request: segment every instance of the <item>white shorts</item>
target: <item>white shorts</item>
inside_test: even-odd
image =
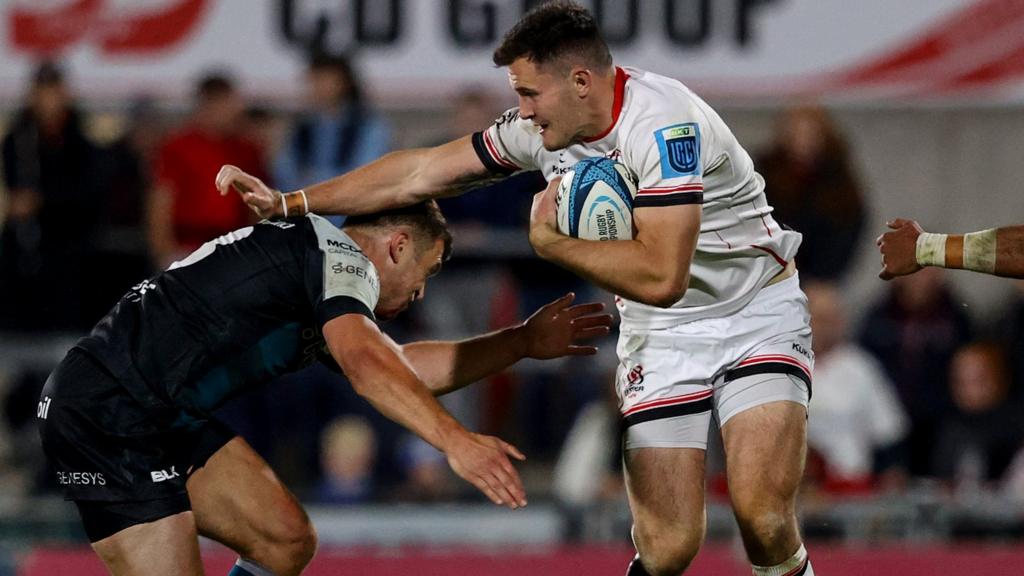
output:
[[[620,362],[616,378],[625,449],[644,447],[688,447],[705,449],[712,416],[722,425],[738,413],[756,406],[777,401],[791,401],[807,406],[810,399],[813,358],[807,301],[799,285],[798,274],[763,288],[745,308],[732,316],[699,320],[666,329],[643,331],[621,329],[617,349]]]

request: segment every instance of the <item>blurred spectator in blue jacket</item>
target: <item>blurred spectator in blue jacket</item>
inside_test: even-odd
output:
[[[308,69],[309,112],[301,115],[276,157],[273,168],[274,184],[284,190],[293,190],[334,177],[371,161],[388,152],[391,147],[391,128],[366,100],[358,73],[348,57],[317,52],[313,54]]]
[[[83,317],[81,302],[87,280],[82,265],[90,254],[100,206],[98,183],[98,151],[83,131],[81,115],[74,105],[62,72],[54,63],[46,62],[37,68],[30,86],[27,105],[15,114],[11,127],[2,144],[4,182],[9,194],[0,245],[0,322],[3,328],[19,330],[71,330],[84,328],[95,319]]]
[[[377,438],[374,429],[366,419],[353,415],[340,417],[329,423],[322,433],[321,450],[320,454],[323,476],[313,495],[317,502],[327,504],[353,504],[366,502],[373,496],[374,466],[377,456]]]

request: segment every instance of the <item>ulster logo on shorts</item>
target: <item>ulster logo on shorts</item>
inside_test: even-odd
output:
[[[627,371],[621,377],[621,384],[623,397],[628,400],[635,399],[638,394],[644,392],[643,380],[644,382],[644,369],[642,365],[637,364]]]
[[[643,383],[644,378],[642,365],[637,365],[629,371],[627,377],[628,383],[632,386],[638,385]]]

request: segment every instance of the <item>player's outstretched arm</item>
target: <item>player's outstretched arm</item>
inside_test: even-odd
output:
[[[419,376],[436,396],[448,393],[496,373],[524,358],[548,359],[571,355],[591,355],[597,352],[597,347],[580,344],[581,342],[608,334],[612,320],[610,314],[599,314],[605,306],[600,303],[572,305],[575,295],[570,293],[538,309],[523,323],[488,334],[460,341],[429,341],[406,344],[402,348],[404,354]]]
[[[326,181],[308,186],[300,191],[282,193],[269,187],[260,180],[234,166],[226,165],[220,171],[215,181],[222,196],[234,189],[259,216],[265,218],[303,215],[308,212],[324,214],[365,214],[412,204],[429,199],[458,194],[488,180],[491,175],[473,149],[472,138],[468,136],[436,147],[403,150],[390,153],[371,163]]]
[[[683,297],[689,282],[689,270],[700,230],[701,204],[638,208],[633,212],[635,239],[604,242],[582,240],[563,235],[557,229],[555,200],[559,179],[553,179],[545,191],[535,196],[531,214],[530,242],[539,256],[555,263],[622,297],[654,306],[670,307]]]
[[[911,220],[897,219],[887,224],[891,231],[881,234],[876,241],[882,256],[883,267],[878,276],[885,280],[913,273],[925,266],[933,266],[954,269],[966,269],[1004,277],[1024,278],[1024,226],[1014,226],[987,230],[960,235],[932,234],[924,232],[918,223]]]
[[[404,426],[446,454],[450,466],[458,475],[478,488],[495,503],[514,509],[526,505],[525,492],[517,472],[509,460],[509,455],[520,460],[526,459],[515,447],[497,438],[471,433],[461,426],[437,401],[408,364],[397,345],[379,330],[371,320],[359,314],[347,314],[328,321],[323,327],[323,334],[332,355],[352,383],[354,389],[384,415]]]

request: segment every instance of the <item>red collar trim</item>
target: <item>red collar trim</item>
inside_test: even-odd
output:
[[[623,104],[625,85],[630,76],[620,67],[616,67],[615,87],[613,105],[613,116],[611,124],[603,131],[599,134],[593,137],[581,139],[587,143],[595,142],[604,138],[609,134],[618,122]]]

